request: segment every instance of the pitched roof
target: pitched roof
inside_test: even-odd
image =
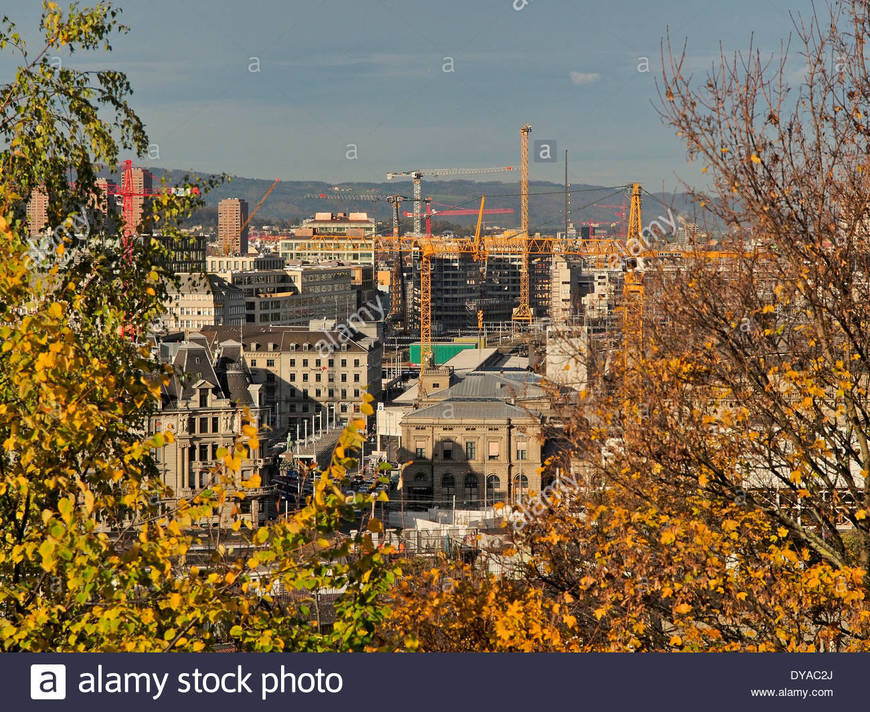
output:
[[[519,372],[513,372],[502,374],[487,372],[479,373],[473,372],[463,376],[459,382],[452,386],[432,394],[432,399],[496,399],[500,400],[513,399],[524,400],[542,398],[546,397],[546,391],[539,385],[540,377],[533,373]]]
[[[534,416],[524,409],[502,402],[491,400],[449,400],[419,409],[408,414],[402,419],[401,423],[431,420],[460,420],[504,421],[509,418],[513,420],[534,421]]]

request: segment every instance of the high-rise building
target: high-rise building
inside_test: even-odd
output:
[[[48,195],[44,191],[34,190],[27,205],[27,215],[29,232],[30,236],[38,235],[48,223]]]
[[[248,217],[248,202],[239,198],[229,198],[220,201],[218,208],[218,234],[220,250],[223,255],[246,255],[248,250],[248,230],[246,224]]]
[[[145,202],[151,200],[143,195],[153,192],[152,174],[141,167],[132,167],[132,188],[135,195],[132,199],[133,211],[131,216],[133,225],[137,227],[141,224],[147,202]]]

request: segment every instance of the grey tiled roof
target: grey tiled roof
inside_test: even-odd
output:
[[[455,419],[505,421],[506,419],[530,421],[536,420],[529,412],[521,408],[506,403],[493,400],[459,400],[451,399],[413,411],[402,419],[402,423],[438,419]]]
[[[309,343],[309,348],[316,356],[317,352],[316,344],[323,339],[330,343],[327,334],[321,331],[312,331],[303,326],[269,326],[245,325],[242,337],[249,356],[254,352],[253,345],[260,344],[260,351],[267,352],[269,343],[275,343],[278,351],[290,351],[290,345],[294,344],[298,350],[302,344]],[[204,326],[200,330],[207,339],[213,349],[220,343],[229,340],[240,340],[240,326]],[[369,339],[361,334],[359,339],[347,341],[347,352],[360,352],[368,351],[360,343]],[[340,344],[343,337],[337,333],[332,333],[333,339]],[[341,352],[336,348],[336,354]]]
[[[519,372],[515,372],[508,374],[486,373],[472,373],[465,375],[459,383],[432,395],[433,398],[458,398],[467,399],[471,398],[488,399],[523,399],[545,398],[546,392],[538,384],[540,378],[536,374]]]

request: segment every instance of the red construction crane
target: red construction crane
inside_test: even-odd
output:
[[[120,186],[109,184],[107,191],[109,195],[119,196],[122,202],[123,242],[125,255],[129,256],[132,248],[131,238],[135,235],[138,228],[136,213],[135,198],[157,197],[168,194],[181,195],[200,195],[199,187],[178,187],[166,186],[159,192],[137,192],[134,188],[133,167],[132,160],[126,160],[122,167],[122,178]],[[153,177],[149,170],[142,168],[143,173],[147,173]]]

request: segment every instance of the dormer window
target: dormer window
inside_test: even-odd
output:
[[[208,402],[209,388],[200,388],[199,391],[199,407],[203,408],[208,407]]]

